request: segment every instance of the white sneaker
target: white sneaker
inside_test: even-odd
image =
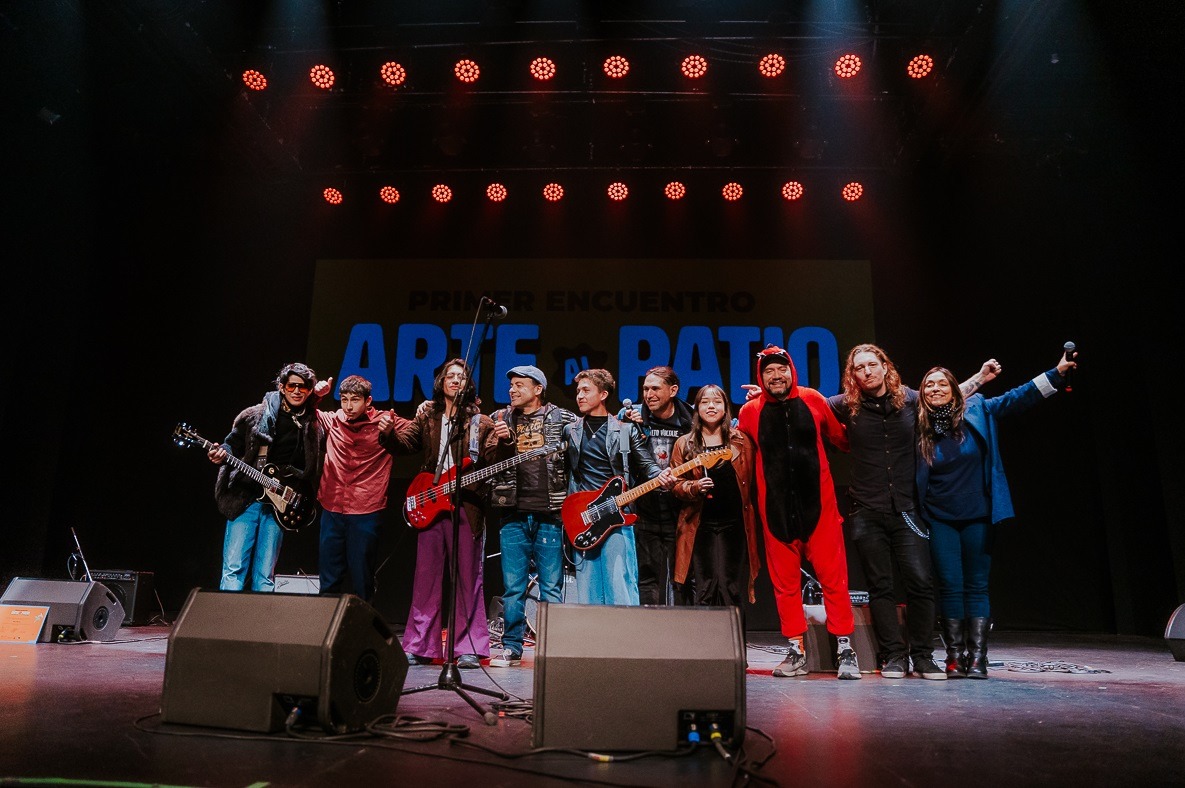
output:
[[[517,654],[505,648],[499,655],[490,659],[488,665],[491,667],[516,667],[521,665],[521,654]]]
[[[861,679],[862,677],[857,663],[857,659],[855,651],[849,648],[839,652],[837,660],[837,677],[840,679]]]

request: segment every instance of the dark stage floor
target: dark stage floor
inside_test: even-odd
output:
[[[709,745],[681,757],[665,754],[601,764],[571,752],[529,753],[532,723],[511,713],[490,726],[453,691],[436,689],[401,696],[397,713],[440,723],[467,736],[423,741],[371,738],[349,741],[319,741],[161,723],[158,716],[165,670],[167,626],[124,628],[113,643],[0,645],[0,784],[93,783],[187,786],[462,785],[470,788],[577,783],[645,786],[730,785],[748,782],[784,785],[1185,785],[1185,663],[1175,663],[1162,639],[998,632],[994,639],[992,678],[987,681],[886,680],[867,672],[861,681],[837,681],[832,673],[787,680],[770,675],[783,639],[771,633],[749,633],[746,708],[749,731],[731,763]],[[462,672],[467,685],[500,688],[516,698],[529,699],[533,691],[533,652],[529,649],[522,667]],[[411,667],[404,686],[408,689],[438,681],[440,665]],[[661,674],[660,681],[680,682],[688,677]],[[476,695],[484,707],[493,699]]]

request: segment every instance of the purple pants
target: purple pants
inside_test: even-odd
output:
[[[451,623],[445,620],[448,611],[443,609],[443,585],[449,578],[453,531],[452,521],[446,517],[418,533],[417,554],[411,605],[402,643],[405,653],[437,659],[443,658],[442,629]],[[489,635],[483,586],[484,534],[474,536],[463,510],[460,512],[454,643],[454,657],[470,653],[487,658],[490,652]]]

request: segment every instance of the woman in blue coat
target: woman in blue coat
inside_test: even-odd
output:
[[[964,399],[957,379],[947,368],[935,367],[926,374],[919,388],[923,399],[919,411],[919,460],[917,464],[917,488],[920,506],[931,526],[931,554],[938,588],[940,615],[947,652],[945,671],[949,677],[987,678],[987,641],[990,622],[988,583],[991,559],[989,549],[992,526],[1015,515],[998,447],[998,419],[1023,411],[1055,393],[1064,383],[1066,373],[1078,364],[1064,355],[1057,367],[1000,396],[986,399],[978,393]]]

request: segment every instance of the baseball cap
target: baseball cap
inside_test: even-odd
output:
[[[547,385],[547,379],[543,372],[537,367],[530,365],[520,365],[512,368],[507,372],[507,378],[519,377],[523,377],[531,379],[540,384],[546,393]]]

